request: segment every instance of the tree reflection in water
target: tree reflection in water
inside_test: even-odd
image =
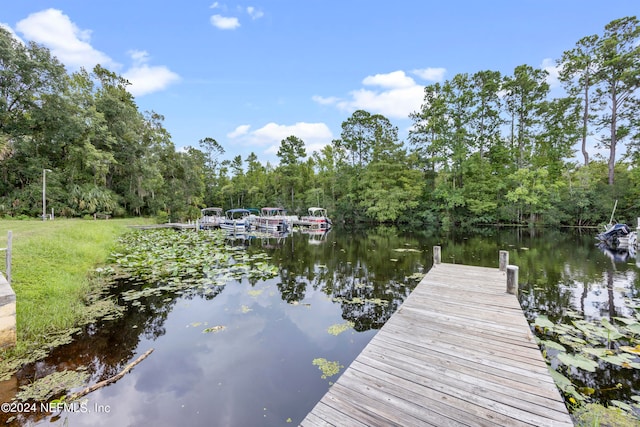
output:
[[[169,420],[176,416],[186,425],[205,423],[223,416],[245,425],[282,425],[289,417],[296,425],[328,389],[329,381],[321,379],[312,361],[319,357],[348,366],[377,330],[391,317],[432,264],[432,246],[442,245],[443,262],[497,267],[499,250],[509,250],[509,263],[520,266],[520,303],[531,325],[541,313],[556,323],[571,323],[576,313],[586,319],[632,316],[634,312],[625,301],[639,298],[638,267],[628,262],[616,262],[595,246],[592,235],[548,230],[523,229],[509,230],[486,229],[466,235],[436,235],[429,232],[403,231],[395,227],[380,227],[363,230],[335,229],[319,237],[300,233],[269,239],[228,239],[237,251],[250,254],[266,252],[280,269],[274,279],[245,278],[223,286],[148,296],[134,301],[119,301],[128,307],[123,317],[90,325],[70,344],[57,349],[47,358],[21,370],[5,395],[10,397],[12,390],[57,370],[87,368],[93,383],[114,375],[139,354],[154,346],[158,350],[123,379],[91,398],[118,406],[153,404],[154,393],[174,396],[200,409],[187,414],[166,405],[152,407],[156,414],[138,414],[137,423],[158,424],[158,418]],[[598,399],[630,401],[640,383],[637,371],[606,366],[593,373],[567,369],[552,363],[578,385],[592,387]],[[79,414],[64,414],[76,425],[112,425],[124,421],[115,413],[102,417]],[[223,333],[205,334],[187,327],[197,321],[228,326]],[[188,368],[189,383],[172,386],[162,384],[165,377],[172,379]],[[328,327],[350,321],[354,329],[334,337],[327,333]],[[113,290],[114,295],[141,284],[121,281]],[[42,414],[24,414],[17,424],[26,424],[42,419]]]

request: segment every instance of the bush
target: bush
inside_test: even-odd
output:
[[[158,213],[157,211],[156,217],[155,219],[156,223],[161,224],[168,223],[170,218],[168,213],[164,211],[159,211]]]

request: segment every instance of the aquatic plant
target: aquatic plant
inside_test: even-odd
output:
[[[157,296],[173,293],[179,295],[192,292],[201,292],[205,294],[215,294],[231,280],[238,280],[246,277],[250,279],[267,279],[277,276],[278,267],[269,263],[269,257],[263,253],[250,254],[237,248],[226,245],[224,232],[192,232],[161,229],[159,230],[137,230],[121,237],[118,248],[111,255],[110,261],[117,266],[119,270],[145,285],[139,289],[135,288],[122,292],[121,297],[126,301],[134,301],[143,297]]]
[[[68,370],[56,372],[39,379],[30,384],[21,387],[20,391],[16,393],[15,400],[25,402],[30,400],[38,402],[45,402],[54,397],[74,388],[79,387],[85,384],[89,377],[89,373],[85,369],[80,369],[76,371],[70,371]]]
[[[318,366],[322,373],[321,379],[325,379],[335,375],[339,373],[344,366],[339,363],[340,362],[334,361],[329,361],[323,358],[315,358],[312,362],[314,366]]]
[[[558,370],[550,369],[551,374],[559,389],[569,397],[568,401],[573,404],[587,403],[596,390],[588,387],[578,387],[571,380],[561,373],[562,365],[569,372],[573,369],[595,372],[599,369],[609,369],[612,365],[619,368],[632,370],[640,368],[640,314],[636,313],[634,318],[614,317],[615,325],[605,318],[600,319],[599,323],[580,319],[578,313],[567,313],[568,317],[574,319],[567,323],[555,324],[546,315],[540,315],[535,319],[534,326],[537,333],[536,340],[551,367],[557,362]],[[640,409],[640,396],[632,396],[632,400],[638,403],[628,404],[616,400],[609,403],[630,414]]]
[[[328,333],[332,335],[336,336],[348,330],[353,328],[356,324],[353,322],[349,321],[347,322],[333,325],[328,328]]]

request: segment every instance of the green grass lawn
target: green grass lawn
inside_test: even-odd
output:
[[[105,262],[118,237],[129,229],[129,225],[147,223],[151,221],[142,219],[78,220],[57,219],[53,221],[38,221],[0,220],[0,247],[6,247],[7,233],[11,229],[13,236],[12,287],[16,294],[17,346],[1,353],[0,375],[18,368],[24,362],[42,357],[52,347],[60,342],[60,337],[68,337],[69,331],[91,320],[91,311],[86,304],[101,286],[93,274],[96,268]],[[0,267],[4,271],[4,255]]]

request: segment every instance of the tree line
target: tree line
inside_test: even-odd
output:
[[[124,78],[98,65],[90,72],[83,70],[71,73],[44,47],[34,43],[23,44],[0,26],[0,216],[41,216],[43,169],[54,171],[47,174],[47,204],[58,216],[81,217],[94,214],[155,216],[176,221],[197,218],[203,206],[254,207],[278,205],[300,215],[313,205],[327,207],[335,220],[349,222],[382,222],[452,226],[497,224],[594,225],[607,220],[616,199],[619,219],[630,222],[640,215],[640,23],[636,17],[626,17],[607,23],[602,34],[584,37],[557,59],[562,95],[553,97],[547,71],[524,64],[515,68],[511,76],[490,70],[459,74],[446,81],[425,86],[422,106],[409,116],[413,123],[406,142],[399,139],[398,130],[385,116],[358,109],[342,123],[340,137],[318,151],[307,154],[304,141],[293,134],[280,142],[277,165],[263,164],[255,153],[224,159],[225,149],[211,136],[178,151],[163,124],[163,116],[155,112],[140,112]],[[606,157],[593,153],[594,146],[606,150]]]

